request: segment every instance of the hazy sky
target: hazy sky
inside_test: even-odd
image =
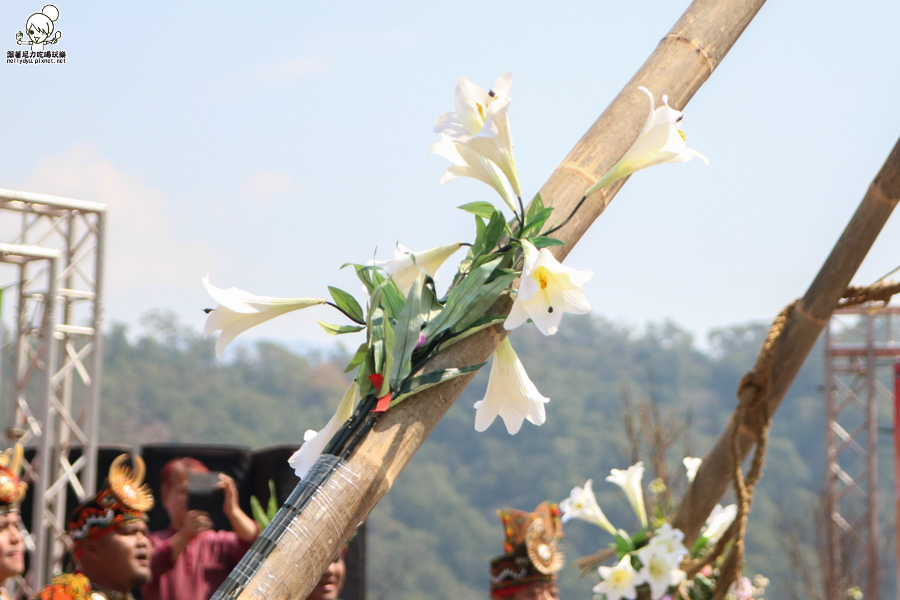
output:
[[[0,186],[105,203],[109,206],[106,318],[133,323],[151,308],[170,309],[199,330],[210,301],[199,282],[206,272],[221,287],[235,286],[270,296],[325,296],[330,284],[358,294],[360,287],[342,263],[389,257],[397,240],[416,250],[473,238],[473,219],[454,207],[475,200],[497,201],[489,187],[467,179],[439,185],[446,161],[428,154],[435,117],[452,108],[455,83],[462,75],[488,88],[507,69],[514,73],[511,114],[518,167],[529,199],[656,46],[689,3],[675,0],[550,2],[257,2],[250,5],[162,0],[153,4],[58,2],[60,41],[49,49],[67,51],[65,65],[1,64]],[[708,156],[711,162],[665,165],[635,174],[570,255],[566,264],[596,271],[586,290],[595,313],[631,327],[669,318],[704,339],[708,329],[774,317],[783,305],[804,292],[900,134],[897,28],[900,3],[894,0],[795,2],[770,1],[686,109],[684,127],[690,145]],[[336,312],[318,308],[282,317],[255,333],[278,340],[331,344],[315,321],[340,322]],[[896,216],[883,233],[854,282],[869,284],[900,264],[900,227]],[[0,50],[17,50],[15,35],[44,2],[0,3]],[[0,284],[15,276],[0,264]]]

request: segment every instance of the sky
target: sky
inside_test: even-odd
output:
[[[56,28],[62,35],[52,50],[66,50],[66,64],[0,64],[0,187],[104,203],[109,209],[105,319],[137,326],[141,315],[157,308],[173,312],[189,327],[202,329],[204,308],[213,304],[200,283],[206,273],[214,284],[271,296],[326,297],[329,284],[361,296],[361,287],[344,263],[389,258],[397,241],[417,250],[474,238],[473,218],[455,207],[478,200],[501,203],[489,187],[467,179],[440,185],[445,159],[428,154],[436,116],[452,109],[456,81],[463,76],[487,88],[505,71],[513,72],[511,119],[518,168],[526,199],[531,197],[650,54],[689,4],[679,0],[540,2],[257,2],[252,5],[160,0],[152,5],[59,1]],[[596,274],[584,289],[595,314],[636,330],[668,319],[694,334],[701,347],[711,329],[773,318],[783,306],[804,293],[900,134],[896,0],[824,1],[814,3],[772,2],[765,5],[719,67],[686,107],[683,127],[689,143],[711,161],[661,165],[634,175],[565,261]],[[320,347],[337,343],[317,326],[317,320],[343,323],[333,309],[319,307],[281,317],[242,336]],[[868,285],[900,265],[900,225],[894,216],[853,281]],[[0,50],[17,50],[16,34],[44,3],[0,3]],[[0,264],[0,285],[16,276]],[[452,277],[452,264],[440,272],[438,286]]]

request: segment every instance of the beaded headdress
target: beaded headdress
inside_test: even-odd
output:
[[[76,542],[97,537],[128,522],[136,520],[145,520],[147,511],[153,507],[154,499],[148,486],[144,484],[145,464],[141,457],[137,456],[133,458],[134,469],[124,463],[130,455],[122,454],[113,461],[104,488],[91,498],[74,509],[70,515],[67,524],[67,530],[72,540]]]

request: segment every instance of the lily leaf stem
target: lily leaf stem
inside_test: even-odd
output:
[[[336,304],[330,301],[326,301],[325,304],[330,306],[334,308],[343,314],[347,317],[352,321],[358,324],[362,325],[366,325],[365,321],[361,321],[355,318]]]
[[[574,216],[586,200],[587,196],[588,195],[584,195],[579,201],[573,209],[569,215],[564,221],[552,228],[542,233],[543,236],[548,236],[553,233],[565,226]]]

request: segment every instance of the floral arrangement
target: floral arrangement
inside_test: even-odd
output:
[[[716,506],[690,550],[684,544],[684,533],[667,522],[660,502],[656,514],[648,518],[643,491],[644,462],[638,462],[625,470],[613,469],[606,480],[622,489],[642,528],[632,535],[612,525],[599,506],[592,488],[593,481],[589,479],[583,487],[575,487],[567,498],[560,503],[564,523],[574,518],[598,525],[614,537],[610,548],[581,559],[580,563],[590,568],[614,558],[615,566],[598,566],[597,571],[600,581],[593,589],[596,598],[634,600],[638,598],[671,600],[679,598],[694,600],[709,600],[713,598],[720,573],[715,559],[709,565],[710,553],[730,527],[737,513],[737,505]],[[758,574],[753,580],[741,577],[729,587],[724,597],[730,600],[751,600],[762,597],[769,580]],[[693,480],[702,459],[688,457],[683,460],[689,483]],[[650,485],[651,494],[664,495],[666,483],[657,477]]]
[[[480,330],[502,324],[509,331],[530,321],[546,336],[557,332],[564,313],[586,313],[591,308],[581,289],[593,272],[563,266],[547,248],[563,243],[553,236],[573,215],[556,215],[538,194],[525,208],[513,153],[509,114],[512,74],[506,72],[488,91],[464,78],[457,83],[454,110],[437,118],[434,130],[440,137],[429,151],[451,162],[440,182],[466,176],[486,183],[499,195],[510,215],[489,202],[477,201],[459,206],[475,218],[475,239],[469,243],[455,242],[417,253],[398,244],[393,260],[351,264],[367,294],[362,303],[343,290],[329,286],[330,298],[278,298],[255,295],[236,288],[220,289],[204,277],[203,284],[218,306],[208,310],[205,333],[221,332],[216,345],[217,357],[236,336],[251,327],[284,313],[319,305],[331,305],[349,322],[341,325],[319,322],[328,333],[336,335],[365,331],[365,337],[346,369],[357,372],[334,416],[321,431],[307,431],[302,448],[289,461],[301,480],[321,453],[346,457],[381,413],[432,386],[481,368],[482,364],[428,371],[428,361],[454,344]],[[495,352],[485,397],[475,404],[475,429],[483,432],[499,415],[510,434],[515,434],[525,420],[539,426],[546,420],[545,405],[548,401],[530,380],[509,341],[505,338]],[[681,162],[705,157],[687,146],[679,125],[682,113],[668,106],[666,95],[658,107],[650,90],[640,88],[649,98],[649,115],[636,141],[612,169],[587,190],[575,210],[593,193],[643,168],[665,162]],[[468,248],[446,293],[440,296],[434,282],[436,270],[463,246]],[[498,300],[513,299],[507,316]]]

